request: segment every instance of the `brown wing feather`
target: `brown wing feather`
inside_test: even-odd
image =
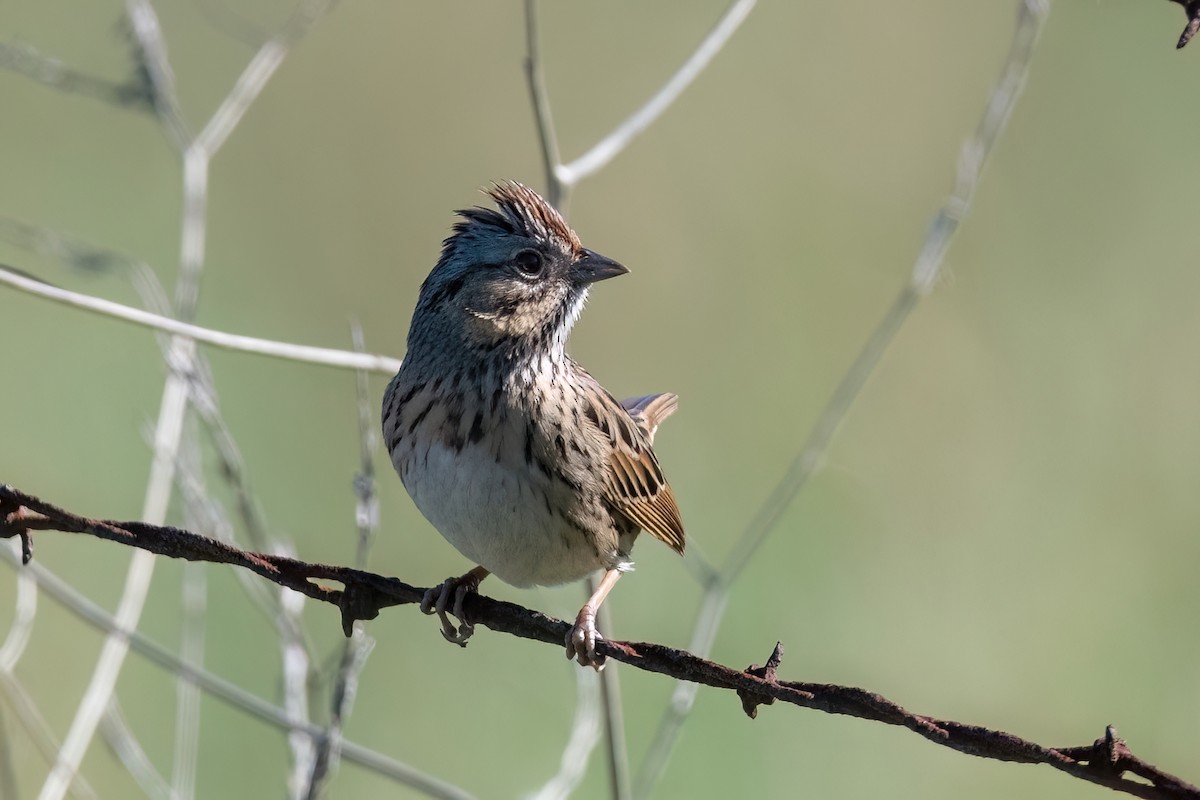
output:
[[[682,554],[685,546],[685,536],[681,516],[675,499],[651,446],[654,433],[659,423],[675,410],[677,398],[669,394],[636,398],[619,403],[593,379],[584,397],[586,417],[608,438],[611,448],[604,484],[606,498],[612,506],[631,521]]]

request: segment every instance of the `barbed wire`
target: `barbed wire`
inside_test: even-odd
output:
[[[756,718],[758,706],[779,701],[816,710],[907,728],[933,743],[967,754],[1000,761],[1046,764],[1076,778],[1142,798],[1200,798],[1200,789],[1135,756],[1111,726],[1092,744],[1063,748],[1047,747],[1003,731],[914,713],[877,693],[860,688],[777,679],[783,651],[778,642],[766,664],[739,670],[657,643],[602,640],[596,648],[602,655],[632,667],[704,686],[736,692],[748,717]],[[385,607],[419,604],[427,589],[359,569],[312,563],[275,555],[250,552],[174,527],[86,518],[8,485],[0,485],[0,538],[19,538],[23,552],[32,558],[32,532],[49,530],[93,536],[172,558],[232,565],[250,570],[272,582],[339,608],[343,632],[352,636],[355,621],[374,619]],[[520,606],[473,593],[463,605],[469,621],[501,633],[560,647],[571,624]],[[294,725],[293,731],[309,731],[308,725]],[[328,586],[329,581],[340,583],[341,590]]]

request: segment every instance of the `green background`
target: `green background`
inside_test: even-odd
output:
[[[1185,17],[1174,3],[1056,2],[1027,87],[933,295],[917,309],[852,410],[821,470],[733,588],[713,657],[734,667],[763,662],[777,638],[788,647],[782,677],[868,687],[917,712],[1003,729],[1051,746],[1088,744],[1113,722],[1142,758],[1198,780],[1200,486],[1200,323],[1194,218],[1200,45],[1173,50]],[[795,3],[763,1],[708,70],[650,130],[573,194],[570,219],[587,245],[630,266],[631,275],[596,287],[571,352],[618,396],[675,390],[681,409],[659,433],[657,448],[675,489],[693,547],[719,562],[791,459],[838,380],[905,280],[1009,46],[1015,3]],[[206,263],[197,320],[206,327],[288,341],[348,348],[350,318],[361,320],[369,350],[400,356],[416,293],[458,208],[484,201],[477,188],[505,177],[545,186],[522,70],[523,22],[519,3],[352,1],[337,6],[292,53],[213,163]],[[150,332],[0,288],[0,479],[86,515],[128,519],[140,514],[165,366]],[[406,608],[386,612],[366,627],[376,641],[346,735],[484,797],[521,797],[556,772],[575,704],[574,669],[554,649],[482,631],[465,651],[442,643],[434,622]],[[936,747],[901,729],[775,705],[748,722],[732,694],[703,689],[657,793],[663,797],[1102,797],[1107,792],[1044,768],[982,761]],[[0,73],[0,215],[59,230],[145,260],[172,290],[179,256],[180,162],[155,119]],[[208,349],[218,389],[270,524],[308,560],[351,563],[354,548],[352,479],[359,463],[353,374]],[[724,3],[654,3],[542,4],[545,71],[565,159],[580,154],[660,86],[716,20]],[[285,2],[157,2],[187,119],[200,127],[254,51],[227,30],[275,29],[291,8]],[[3,4],[0,34],[114,80],[130,71],[119,1]],[[288,746],[279,732],[207,698],[203,703],[198,797],[278,797],[284,793]],[[648,539],[611,599],[615,636],[686,647],[700,591],[676,555]],[[45,598],[18,675],[59,736],[64,736],[99,651],[101,636]],[[273,625],[253,610],[226,569],[211,567],[205,667],[258,694],[278,700],[280,658]],[[370,567],[426,586],[468,566],[421,518],[380,454],[381,529]],[[174,677],[132,655],[118,685],[125,712],[159,770],[171,772]],[[99,603],[114,609],[130,553],[116,544],[43,533],[36,558]],[[137,306],[125,274],[84,272],[2,240],[0,260],[67,287]],[[663,676],[621,670],[631,759],[637,768],[674,686]],[[178,647],[180,564],[160,561],[141,629],[156,641]],[[522,591],[489,581],[484,592],[566,617],[582,602],[580,586]],[[137,786],[99,740],[83,767],[101,797],[129,797]],[[408,797],[414,793],[347,763],[333,783],[333,797]],[[22,795],[34,797],[47,767],[2,706]],[[340,648],[336,612],[310,603],[305,614],[322,653]],[[606,768],[598,750],[577,797],[607,797]],[[14,572],[0,567],[0,625],[9,625]]]

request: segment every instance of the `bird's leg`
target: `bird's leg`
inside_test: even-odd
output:
[[[622,574],[619,569],[613,568],[607,570],[599,585],[578,614],[574,625],[566,635],[566,655],[568,659],[575,658],[581,666],[591,666],[598,671],[604,667],[605,659],[603,655],[598,656],[595,650],[596,640],[604,638],[596,631],[595,618],[601,605]]]
[[[442,634],[446,640],[465,648],[467,640],[473,635],[474,626],[466,620],[463,610],[463,602],[468,593],[476,592],[481,581],[491,573],[483,567],[477,566],[460,577],[447,579],[437,586],[428,590],[421,601],[420,610],[426,614],[437,614],[442,624]],[[449,619],[451,614],[461,622],[456,629]],[[453,596],[453,604],[451,610],[447,613],[447,606]]]

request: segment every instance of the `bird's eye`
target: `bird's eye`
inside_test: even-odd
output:
[[[535,277],[541,274],[544,268],[544,260],[541,254],[535,250],[528,249],[518,252],[513,258],[516,267],[521,274],[528,277]]]

